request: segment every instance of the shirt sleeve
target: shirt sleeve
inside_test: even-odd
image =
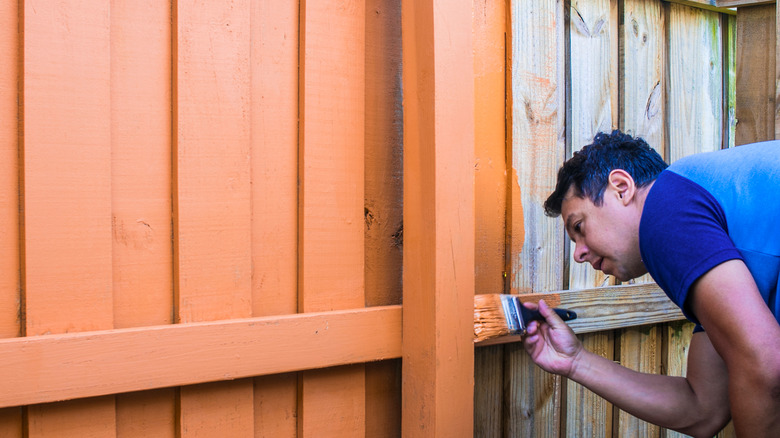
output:
[[[639,228],[640,250],[643,262],[651,275],[672,301],[680,307],[686,317],[700,327],[700,323],[691,310],[688,296],[693,283],[711,269],[725,261],[742,258],[729,236],[725,213],[715,198],[700,185],[667,169],[661,173],[649,192],[645,202]]]

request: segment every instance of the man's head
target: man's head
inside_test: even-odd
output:
[[[567,233],[575,245],[573,259],[580,263],[588,262],[596,269],[624,281],[646,273],[639,251],[638,228],[647,191],[662,170],[667,167],[659,155],[641,139],[635,139],[616,130],[611,134],[598,133],[592,144],[586,146],[565,162],[558,174],[557,187],[544,204],[546,214],[552,217],[562,215]]]
[[[576,196],[589,198],[597,207],[601,205],[604,191],[607,185],[610,172],[616,169],[623,169],[632,177],[637,188],[645,187],[654,181],[660,172],[667,167],[661,156],[642,139],[632,137],[615,129],[611,134],[599,133],[594,137],[593,143],[584,147],[565,162],[558,172],[556,188],[544,203],[545,214],[554,218],[561,214],[561,205],[570,188]]]

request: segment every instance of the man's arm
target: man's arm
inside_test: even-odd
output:
[[[688,299],[692,310],[706,331],[715,349],[725,362],[728,370],[728,386],[732,418],[738,436],[761,437],[775,437],[780,435],[780,326],[764,302],[747,267],[739,260],[731,260],[717,266],[702,276],[692,287],[692,294]]]
[[[697,333],[693,337],[689,351],[687,377],[676,377],[639,373],[585,350],[571,330],[544,304],[540,302],[540,311],[547,319],[547,323],[529,325],[529,335],[525,340],[525,346],[535,363],[547,371],[563,375],[583,385],[632,415],[658,425],[694,436],[714,436],[729,420],[727,383],[728,379],[725,364],[715,350],[705,333]]]

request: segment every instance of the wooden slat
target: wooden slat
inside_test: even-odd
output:
[[[619,353],[620,363],[626,367],[643,373],[656,374],[660,373],[661,355],[661,333],[658,327],[648,325],[635,329],[622,331],[620,338]],[[617,420],[617,436],[624,437],[658,437],[661,431],[660,427],[637,418],[620,409]]]
[[[668,112],[669,128],[668,128],[670,155],[666,157],[668,162],[673,162],[682,157],[694,153],[720,149],[722,144],[722,64],[720,19],[717,13],[675,4],[669,6],[668,27],[668,67],[669,75]],[[696,113],[696,117],[689,116]]]
[[[504,290],[506,261],[507,154],[506,115],[506,61],[507,6],[503,0],[473,2],[473,16],[475,95],[475,252],[476,256],[475,277],[476,293],[496,293]],[[474,437],[500,436],[502,431],[503,377],[503,347],[475,351]]]
[[[655,283],[612,286],[594,288],[529,294],[520,295],[522,301],[534,302],[543,299],[552,306],[570,309],[577,313],[577,319],[568,323],[575,333],[589,333],[614,329],[680,320],[684,318],[679,309]],[[520,341],[521,336],[507,336],[479,343],[480,346]]]
[[[612,110],[616,106],[618,81],[613,80],[613,71],[617,70],[618,59],[617,40],[617,16],[613,17],[611,12],[618,7],[608,0],[596,1],[571,1],[569,31],[570,57],[569,61],[570,123],[570,133],[571,151],[578,151],[585,145],[591,143],[597,132],[610,132],[617,124],[617,115]],[[565,422],[565,432],[596,436],[608,436],[612,416],[611,405],[582,386],[574,382],[566,382]],[[615,282],[599,271],[595,271],[588,263],[576,263],[573,258],[574,244],[570,241],[569,262],[569,288],[574,289],[592,287]],[[612,336],[608,333],[582,335],[583,344],[590,350],[599,352],[612,360]]]
[[[171,325],[80,333],[0,339],[0,353],[4,359],[0,365],[0,375],[6,376],[0,382],[0,407],[4,407],[92,396],[208,382],[350,364],[401,357],[401,306],[382,306],[363,309]]]
[[[565,67],[564,2],[545,0],[532,1],[518,0],[510,3],[510,21],[511,47],[507,50],[511,57],[511,153],[510,185],[507,217],[509,290],[514,294],[562,289],[565,261],[562,221],[548,218],[543,213],[542,204],[555,185],[557,168],[565,159]],[[558,436],[561,419],[559,413],[561,393],[560,377],[546,374],[533,364],[521,345],[513,345],[505,348],[506,396],[504,433],[510,436]]]
[[[664,334],[661,359],[665,374],[671,376],[685,376],[687,372],[687,357],[691,339],[693,332],[694,324],[687,321],[678,321],[663,325]],[[684,438],[686,435],[669,430],[665,430],[665,436],[668,438]]]
[[[175,194],[174,201],[174,273],[176,317],[179,322],[204,321],[252,316],[251,276],[250,107],[250,4],[248,0],[205,4],[195,0],[178,0],[174,6],[174,124],[175,128],[174,167]],[[249,380],[233,384],[184,387],[180,391],[177,427],[181,436],[248,436],[253,434],[253,383]]]
[[[776,3],[776,0],[715,0],[719,7],[732,8],[737,7],[738,12],[742,6],[750,6],[767,5]]]
[[[0,252],[0,321],[0,338],[20,336],[21,332],[20,321],[20,298],[19,205],[19,119],[21,39],[19,32],[19,2],[4,2],[0,7],[0,207]],[[22,438],[22,412],[20,408],[0,409],[0,436],[14,438]]]
[[[663,0],[664,2],[675,3],[689,7],[702,9],[730,15],[736,15],[737,11],[732,7],[737,5],[733,3],[748,3],[752,0],[672,0]]]
[[[403,153],[401,61],[401,2],[394,0],[368,0],[365,7],[365,194],[365,302],[367,306],[400,304],[402,300],[402,242],[403,196],[402,189]],[[366,364],[366,437],[397,437],[401,435],[401,364],[399,360]]]
[[[296,313],[298,306],[297,274],[298,202],[298,38],[299,19],[298,1],[261,0],[251,2],[251,93],[252,259],[252,316],[264,316]],[[294,436],[297,429],[297,375],[291,373],[280,376],[257,378],[254,383],[255,437],[281,437]]]
[[[301,3],[300,62],[300,138],[299,181],[299,310],[305,312],[360,307],[365,306],[364,257],[365,27],[365,3],[358,1],[334,1],[305,1]],[[298,437],[365,435],[365,371],[362,365],[339,369],[303,373],[299,385]],[[332,421],[333,409],[340,411],[341,421]]]
[[[52,2],[29,0],[22,5],[23,59],[23,156],[22,195],[24,200],[22,277],[26,335],[105,329],[113,328],[112,280],[110,78],[110,16],[108,3],[93,4],[75,0]],[[47,436],[79,436],[112,437],[116,434],[114,397],[100,399],[29,407],[26,427],[30,437]]]
[[[443,3],[432,0],[402,2],[404,113],[404,212],[403,297],[404,309],[402,434],[409,437],[440,437],[471,436],[473,429],[473,342],[474,246],[474,87],[471,25],[472,2],[463,0]]]
[[[118,328],[171,323],[173,318],[171,227],[171,62],[170,4],[152,0],[132,2],[115,2],[111,8],[111,110],[113,274],[114,325]],[[174,437],[174,390],[167,389],[155,392],[118,395],[116,400],[117,436],[141,436]]]
[[[775,6],[741,7],[737,16],[736,93],[736,116],[738,121],[736,129],[736,145],[775,139],[776,108],[775,99],[777,92],[775,56],[777,52],[775,23],[776,17]]]
[[[0,8],[0,74],[0,207],[0,227],[3,231],[0,235],[0,310],[0,337],[8,337],[19,336],[21,332],[19,317],[20,288],[19,225],[19,124],[20,47],[21,39],[18,30],[18,4],[14,2],[4,2]]]

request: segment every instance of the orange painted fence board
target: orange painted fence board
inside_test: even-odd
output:
[[[403,274],[404,289],[403,348],[403,389],[402,434],[408,437],[441,437],[470,436],[473,430],[474,354],[473,349],[474,239],[474,91],[472,45],[471,28],[471,1],[438,2],[424,0],[402,3],[404,111],[404,247]]]
[[[108,329],[113,328],[111,196],[111,150],[107,146],[111,141],[110,88],[110,16],[108,3],[94,4],[73,0],[56,3],[29,0],[23,2],[22,21],[24,36],[22,106],[23,140],[20,146],[22,159],[21,186],[23,205],[21,265],[24,312],[24,334],[29,335]],[[25,426],[30,437],[65,436],[113,437],[116,433],[116,413],[114,396],[101,399],[72,401],[55,405],[38,405],[28,407]],[[71,415],[79,410],[91,415]]]

